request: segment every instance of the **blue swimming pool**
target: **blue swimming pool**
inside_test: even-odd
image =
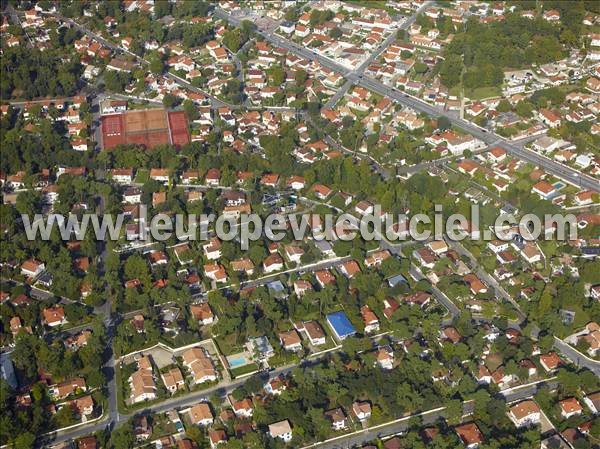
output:
[[[567,185],[564,183],[559,181],[553,184],[553,185],[556,190],[559,190],[565,187]]]
[[[248,363],[245,357],[241,356],[232,356],[234,357],[229,357],[228,356],[227,361],[231,369],[234,369],[238,367],[246,365]]]

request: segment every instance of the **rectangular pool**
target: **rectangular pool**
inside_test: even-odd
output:
[[[248,362],[244,356],[233,356],[227,358],[227,361],[231,369],[234,369],[241,366],[248,364]]]

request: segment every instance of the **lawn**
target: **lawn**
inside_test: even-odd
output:
[[[236,378],[244,375],[258,370],[259,368],[257,364],[255,363],[252,363],[232,369],[230,371],[232,378]]]
[[[147,182],[149,178],[149,171],[145,169],[138,169],[136,175],[135,181],[136,183],[140,183],[142,184]]]
[[[386,6],[386,1],[382,0],[348,0],[348,3],[363,7],[369,8],[388,9],[387,4]]]
[[[460,85],[456,85],[449,89],[449,95],[452,96],[459,97],[461,93],[461,87]]]
[[[494,97],[501,95],[501,89],[497,87],[480,87],[482,88],[470,89],[465,89],[465,96],[471,99],[479,100],[487,98]]]

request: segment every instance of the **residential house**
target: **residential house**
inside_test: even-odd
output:
[[[320,324],[316,321],[306,321],[295,325],[299,331],[304,331],[311,345],[315,346],[324,345],[326,342],[326,336],[324,331]]]
[[[210,241],[202,246],[204,253],[205,257],[209,260],[216,260],[222,257],[221,248],[221,241],[215,237],[210,239]]]
[[[218,376],[212,360],[204,348],[199,347],[195,347],[185,351],[182,355],[183,360],[183,364],[192,375],[194,384],[198,385],[207,382],[212,382],[217,380]]]
[[[185,389],[185,382],[181,372],[178,367],[173,367],[168,371],[161,374],[161,378],[167,390],[172,394],[176,393],[179,390]]]
[[[207,427],[213,424],[214,418],[211,408],[209,404],[204,402],[200,402],[202,403],[197,404],[189,409],[188,414],[191,424],[198,425],[203,427]]]
[[[541,414],[539,406],[533,400],[525,400],[510,407],[509,414],[510,419],[514,422],[517,427],[527,427],[539,424]]]
[[[68,323],[65,313],[64,308],[58,305],[53,306],[48,308],[43,308],[42,313],[43,316],[42,323],[50,327],[54,327],[66,324]]]
[[[221,444],[225,443],[229,440],[225,431],[221,429],[218,430],[211,430],[209,433],[209,437],[211,448],[211,449],[215,449]]]
[[[476,449],[483,441],[483,436],[478,426],[474,423],[469,423],[457,426],[454,429],[456,433],[467,449]]]
[[[296,330],[291,330],[286,332],[281,332],[278,336],[281,344],[285,350],[290,351],[298,351],[302,349],[302,345],[300,336]]]
[[[282,440],[287,443],[292,440],[292,429],[290,424],[288,420],[284,420],[268,425],[268,433],[271,438],[278,438]]]
[[[228,398],[233,410],[235,415],[239,418],[251,418],[253,414],[253,409],[252,400],[249,398],[245,398],[241,400],[237,401],[230,395]]]
[[[366,422],[371,416],[371,412],[372,412],[370,403],[366,401],[357,401],[352,404],[352,412],[355,417],[362,423]]]
[[[559,401],[559,405],[561,410],[561,416],[565,419],[582,414],[583,410],[578,400],[574,396],[566,399]]]
[[[266,257],[263,262],[263,270],[266,274],[281,270],[283,269],[284,265],[283,259],[280,255],[276,253]]]
[[[393,368],[394,359],[394,355],[392,350],[390,346],[384,346],[377,349],[376,354],[376,362],[379,367],[386,370],[389,370]]]
[[[128,379],[130,390],[130,398],[133,403],[137,403],[149,400],[153,400],[157,398],[157,390],[153,374],[151,361],[149,357],[145,356],[138,360],[138,370],[133,373]]]
[[[34,279],[45,270],[45,265],[43,262],[33,259],[27,259],[21,266],[21,274],[30,278]]]
[[[195,304],[190,305],[190,312],[193,318],[198,321],[199,324],[204,325],[208,325],[214,323],[214,315],[209,303],[205,303]]]
[[[545,354],[540,355],[539,360],[541,365],[546,372],[551,373],[555,372],[562,363],[561,359],[559,357],[556,352],[550,352]]]
[[[339,407],[334,409],[329,410],[324,413],[324,417],[331,422],[332,430],[338,431],[346,429],[347,425],[347,418],[342,408]]]
[[[595,393],[584,396],[583,400],[584,402],[593,414],[596,415],[600,414],[600,391]]]
[[[87,391],[87,387],[84,377],[75,377],[65,381],[58,384],[55,384],[48,387],[48,392],[51,397],[55,400],[62,400],[66,398],[71,395],[76,394]]]
[[[370,333],[379,331],[379,320],[375,314],[368,305],[364,305],[360,308],[360,312],[363,320],[364,326],[364,333]]]

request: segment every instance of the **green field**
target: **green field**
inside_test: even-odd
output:
[[[244,375],[258,370],[259,369],[258,365],[254,363],[250,363],[250,364],[238,367],[238,368],[231,369],[230,371],[232,378],[236,378]]]

